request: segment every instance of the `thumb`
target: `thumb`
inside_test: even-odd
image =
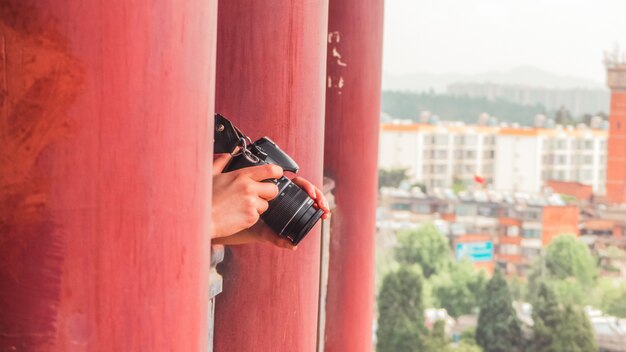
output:
[[[231,159],[231,155],[226,153],[224,154],[217,154],[217,157],[214,158],[213,163],[213,175],[215,175],[220,174]]]

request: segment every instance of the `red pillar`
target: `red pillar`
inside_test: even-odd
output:
[[[372,330],[374,298],[374,269],[375,213],[377,198],[377,165],[381,86],[383,0],[330,0],[328,46],[325,142],[325,175],[335,180],[336,186],[334,193],[336,205],[331,226],[329,277],[326,308],[325,351],[372,351]]]
[[[606,186],[606,193],[608,201],[612,203],[626,203],[626,62],[608,62],[607,75],[608,85],[611,90],[611,102],[609,118],[610,125],[608,142],[607,155]]]
[[[0,351],[203,351],[207,349],[209,247],[210,177],[216,20],[216,2],[211,0],[190,0],[182,3],[160,0],[86,2],[78,0],[8,0],[0,4],[0,292]]]
[[[321,188],[322,179],[325,49],[328,3],[324,0],[299,2],[242,0],[219,1],[217,78],[216,85],[216,111],[228,117],[253,139],[267,135],[300,164],[302,175]],[[265,245],[251,245],[230,248],[220,269],[224,279],[223,292],[216,298],[215,351],[311,351],[315,349],[316,335],[320,239],[318,226],[301,242],[297,251],[292,252]]]

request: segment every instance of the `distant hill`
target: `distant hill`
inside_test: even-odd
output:
[[[509,85],[522,85],[532,87],[538,87],[552,89],[571,89],[575,88],[592,89],[606,89],[604,83],[582,78],[558,75],[532,66],[521,66],[507,71],[491,71],[475,75],[459,74],[454,73],[446,74],[439,74],[419,73],[403,75],[400,76],[383,73],[383,90],[415,91],[416,92],[432,90],[436,92],[445,92],[449,84],[457,83],[489,83]]]
[[[441,120],[452,121],[462,121],[469,124],[476,123],[481,113],[487,113],[497,118],[499,122],[517,123],[528,126],[533,125],[536,114],[545,114],[552,116],[554,112],[547,111],[542,105],[522,105],[501,99],[491,100],[480,98],[432,93],[420,93],[389,91],[382,91],[382,112],[394,118],[410,119],[418,122],[420,113],[425,110],[439,116]]]

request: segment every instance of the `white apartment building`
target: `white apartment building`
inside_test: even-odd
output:
[[[550,180],[573,181],[591,185],[597,194],[604,194],[605,183],[607,132],[602,130],[583,128],[576,129],[570,128],[518,128],[483,126],[470,126],[455,124],[442,125],[390,123],[381,125],[379,155],[379,166],[386,169],[397,168],[407,168],[409,176],[413,181],[423,183],[428,188],[450,188],[456,180],[471,185],[477,175],[496,190],[536,193],[541,191],[545,181]]]

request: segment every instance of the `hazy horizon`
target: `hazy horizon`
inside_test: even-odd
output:
[[[605,72],[602,62],[604,51],[612,50],[617,43],[626,52],[626,0],[600,0],[595,2],[556,0],[545,1],[483,0],[387,0],[385,4],[385,27],[383,72],[397,76],[417,73],[475,75],[496,71],[507,71],[523,66],[530,66],[561,76],[581,78],[604,84]]]

